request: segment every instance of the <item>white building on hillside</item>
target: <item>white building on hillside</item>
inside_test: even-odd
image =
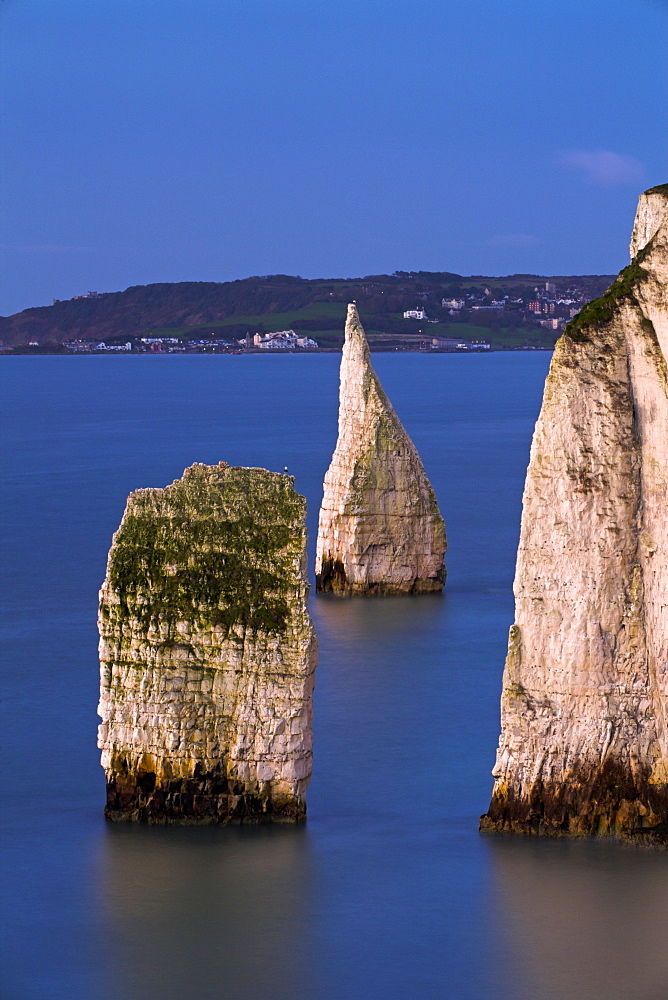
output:
[[[262,349],[271,350],[282,350],[300,348],[317,348],[317,343],[311,338],[304,336],[299,336],[294,330],[286,330],[267,334],[263,337],[257,334],[253,339],[254,345]]]

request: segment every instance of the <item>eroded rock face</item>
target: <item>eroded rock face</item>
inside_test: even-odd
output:
[[[260,469],[232,468],[222,463],[216,467],[194,465],[166,489],[142,489],[131,494],[110,552],[99,613],[101,677],[99,744],[107,780],[107,817],[112,820],[193,823],[226,823],[232,821],[296,821],[303,818],[312,757],[312,694],[317,653],[315,634],[307,609],[305,500],[294,491],[292,478]]]
[[[348,306],[340,379],[339,433],[336,448],[324,482],[324,494],[320,512],[316,559],[316,589],[341,594],[391,594],[441,591],[445,580],[444,554],[446,549],[445,527],[434,494],[417,451],[398,418],[370,364],[368,343],[354,304]]]
[[[602,298],[586,306],[565,331],[556,348],[533,441],[527,478],[515,583],[516,610],[503,678],[502,727],[491,806],[481,825],[484,830],[549,834],[613,834],[662,841],[668,832],[668,434],[668,185],[641,195],[632,245],[637,255]]]

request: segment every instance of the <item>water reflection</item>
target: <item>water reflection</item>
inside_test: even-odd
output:
[[[508,995],[520,1000],[657,1000],[668,994],[668,857],[664,854],[602,842],[554,842],[525,839],[489,838],[495,881],[496,923],[508,964],[505,973],[510,986]]]
[[[117,826],[107,829],[101,863],[99,906],[106,916],[112,995],[126,999],[153,997],[169,1000],[221,998],[240,1000],[312,995],[302,957],[309,896],[309,851],[306,830],[292,827],[209,829],[150,828]]]
[[[431,594],[400,596],[383,596],[359,598],[344,598],[327,595],[317,595],[311,606],[311,611],[317,619],[325,642],[343,642],[357,648],[358,642],[372,643],[392,641],[393,635],[404,636],[409,629],[412,634],[438,627],[447,599],[447,592]]]

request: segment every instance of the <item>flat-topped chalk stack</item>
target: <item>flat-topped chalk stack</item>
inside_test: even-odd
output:
[[[262,470],[195,464],[166,489],[142,489],[131,494],[110,552],[99,613],[101,684],[99,743],[107,779],[107,817],[112,820],[188,823],[291,822],[303,819],[312,758],[312,694],[317,652],[314,630],[307,609],[305,502],[294,490],[292,477]]]
[[[494,774],[496,779],[491,804],[480,824],[483,830],[561,835],[608,834],[668,842],[668,320],[668,184],[641,195],[631,245],[632,261],[602,298],[588,304],[566,328],[556,347],[535,432],[526,483],[515,587],[516,609],[503,680],[501,737]]]
[[[445,579],[446,530],[436,500],[419,455],[384,392],[370,362],[369,347],[354,303],[348,306],[340,379],[339,437],[324,483],[324,494],[320,513],[316,557],[316,590],[344,595],[424,593],[442,590]]]

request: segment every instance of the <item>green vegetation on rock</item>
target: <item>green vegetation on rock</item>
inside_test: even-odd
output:
[[[584,342],[590,340],[589,331],[610,322],[616,310],[623,301],[636,301],[634,291],[638,283],[646,278],[647,273],[641,265],[647,254],[651,245],[651,241],[619,275],[602,296],[586,304],[582,309],[565,328],[564,335],[576,342]]]
[[[290,614],[287,592],[296,586],[296,564],[303,541],[305,500],[295,492],[290,477],[260,469],[230,468],[221,463],[218,467],[194,465],[177,481],[164,489],[139,490],[131,494],[123,521],[115,536],[109,563],[109,582],[124,612],[146,623],[189,621],[220,627],[229,632],[235,626],[272,633],[283,631]]]
[[[658,194],[662,194],[668,197],[668,183],[664,183],[655,186],[649,189],[644,193],[647,195]]]

